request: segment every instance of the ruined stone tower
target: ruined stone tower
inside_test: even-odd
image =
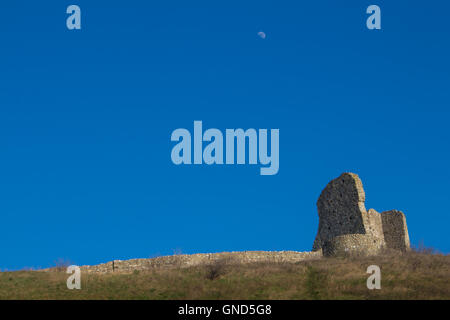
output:
[[[357,253],[367,255],[377,254],[383,248],[405,251],[410,247],[405,215],[400,211],[395,210],[379,213],[373,209],[365,210],[365,193],[361,181],[357,175],[352,173],[343,173],[341,176],[331,181],[322,192],[317,202],[319,218],[319,229],[313,245],[314,252],[322,249],[324,256],[345,255],[351,253]]]

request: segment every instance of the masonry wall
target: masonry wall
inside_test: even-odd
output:
[[[247,251],[245,252],[235,252],[213,253],[185,255],[177,255],[146,259],[117,260],[99,265],[81,267],[82,272],[93,273],[108,273],[112,272],[129,273],[136,270],[168,269],[173,268],[183,268],[201,265],[205,265],[220,260],[225,260],[231,263],[242,264],[260,262],[295,262],[320,258],[322,257],[322,251],[312,252],[280,251],[271,252],[265,251]]]
[[[356,174],[350,173],[345,173],[337,178],[330,181],[322,192],[317,202],[317,206],[319,215],[319,227],[317,235],[313,245],[313,250],[319,250],[326,241],[331,241],[334,237],[348,234],[365,234],[366,232],[364,224],[363,215],[366,211],[364,204],[365,199],[365,195],[361,180]]]
[[[406,250],[410,249],[410,244],[405,215],[400,211],[394,210],[380,213],[381,217],[385,243],[387,248],[405,251]]]

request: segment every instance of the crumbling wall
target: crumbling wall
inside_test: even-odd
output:
[[[333,256],[360,256],[375,255],[379,253],[383,244],[370,235],[366,234],[348,234],[344,235],[338,236],[330,240],[325,242],[323,246],[323,255],[328,257]]]
[[[129,273],[138,270],[142,271],[156,269],[186,268],[201,265],[205,265],[220,260],[225,259],[230,263],[243,264],[259,262],[277,262],[281,263],[288,262],[293,263],[306,260],[322,258],[322,251],[312,252],[280,251],[269,252],[267,251],[246,251],[244,252],[232,252],[180,255],[167,256],[148,259],[115,260],[104,264],[89,266],[82,266],[81,271],[89,273],[108,273],[112,272]]]
[[[313,250],[319,250],[325,242],[329,241],[337,236],[349,234],[366,234],[363,216],[366,211],[364,203],[365,201],[365,195],[360,178],[356,175],[349,172],[344,174],[328,183],[328,184],[322,192],[317,202],[317,206],[319,215],[319,227],[317,235],[313,245]]]
[[[312,259],[317,259],[323,256],[360,255],[374,255],[379,253],[383,248],[387,248],[404,251],[409,249],[410,245],[405,215],[399,211],[395,210],[379,213],[373,209],[365,210],[365,193],[360,178],[355,173],[344,173],[339,177],[330,181],[322,192],[317,202],[319,218],[319,226],[317,235],[314,242],[312,252],[281,251],[277,252],[255,251],[196,254],[190,255],[178,255],[146,259],[116,260],[98,265],[81,267],[82,271],[90,273],[102,273],[117,272],[128,273],[137,270],[150,270],[160,268],[182,268],[208,264],[223,259],[239,264],[259,262],[297,262]]]
[[[365,210],[365,194],[362,183],[358,175],[351,173],[343,173],[341,176],[331,181],[322,192],[317,203],[319,218],[319,229],[313,245],[313,250],[323,249],[324,255],[329,256],[354,253],[371,255],[379,253],[382,249],[386,248],[405,251],[410,248],[406,219],[402,212],[395,210],[379,213],[373,209]]]
[[[400,211],[394,210],[384,212],[380,215],[382,219],[382,226],[384,233],[384,237],[385,243],[387,248],[405,251],[410,249],[410,244],[408,232],[405,215]]]

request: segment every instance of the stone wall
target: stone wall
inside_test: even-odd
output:
[[[332,256],[353,253],[371,255],[379,253],[384,248],[406,251],[410,248],[406,219],[402,212],[395,210],[379,213],[373,209],[365,210],[365,194],[362,183],[358,175],[351,173],[345,173],[331,181],[322,192],[317,203],[319,218],[319,229],[313,245],[313,250],[323,249],[324,256]]]
[[[323,244],[323,255],[328,257],[333,256],[350,256],[361,255],[359,256],[375,255],[379,253],[382,247],[382,243],[378,241],[371,236],[366,234],[348,234],[344,235],[338,236],[328,241]]]
[[[410,248],[410,244],[405,215],[400,211],[394,210],[389,211],[381,213],[382,221],[382,226],[384,233],[384,237],[386,245],[389,248],[399,250],[407,250]]]
[[[312,252],[280,251],[268,252],[270,251],[246,251],[244,252],[234,252],[212,253],[185,255],[177,255],[160,257],[147,259],[115,260],[107,263],[91,266],[82,266],[81,271],[89,273],[108,273],[112,272],[129,273],[135,270],[141,270],[139,271],[158,269],[183,268],[209,264],[222,260],[231,263],[242,264],[260,262],[289,262],[293,263],[306,260],[322,258],[322,251]]]
[[[364,217],[366,210],[364,205],[365,199],[365,195],[361,181],[356,174],[347,173],[331,181],[322,192],[317,202],[317,206],[319,214],[319,227],[317,235],[313,245],[313,250],[317,250],[321,248],[325,242],[332,240],[335,237],[348,234],[366,234]]]

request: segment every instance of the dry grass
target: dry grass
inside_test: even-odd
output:
[[[330,258],[296,263],[259,263],[239,265],[229,261],[220,260],[205,266],[170,270],[157,270],[127,274],[82,274],[82,290],[68,290],[66,286],[67,274],[63,271],[50,272],[34,271],[4,272],[0,273],[0,299],[450,299],[450,256],[446,255],[412,251],[400,255],[387,252],[377,257]],[[381,290],[367,290],[366,281],[369,275],[366,271],[368,266],[373,264],[380,266],[382,275]]]
[[[56,272],[65,272],[67,269],[72,263],[68,260],[63,258],[60,258],[55,261],[54,262],[54,266],[49,269],[49,271]]]

